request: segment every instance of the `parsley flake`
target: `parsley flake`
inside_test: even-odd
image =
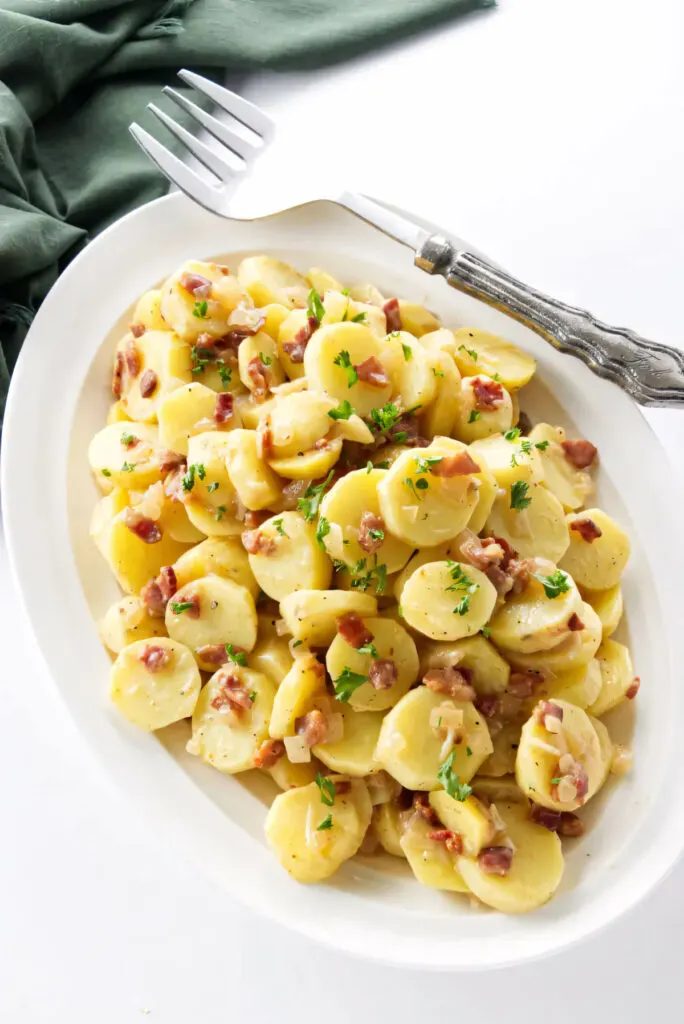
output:
[[[405,361],[409,362],[412,358],[413,354],[411,347],[405,343],[402,342],[402,345],[401,345]]]
[[[224,515],[227,511],[227,506],[219,505],[215,514],[214,517],[216,521],[221,521]]]
[[[111,471],[106,468],[101,470],[101,472],[104,477],[111,477]]]
[[[330,482],[334,474],[332,469],[322,484],[314,485],[310,485],[306,490],[303,498],[298,499],[298,508],[308,522],[312,521],[318,513],[321,502],[326,488]]]
[[[285,530],[283,526],[283,521],[282,516],[278,518],[273,520],[273,524],[275,527],[277,532],[279,536],[289,537]]]
[[[448,757],[440,766],[437,776],[438,781],[442,784],[447,793],[453,798],[460,802],[464,802],[467,798],[473,792],[472,787],[465,783],[460,783],[458,775],[453,770],[452,766],[456,754],[456,750],[452,750]]]
[[[541,575],[536,573],[532,573],[533,577],[542,583],[545,593],[548,598],[553,599],[570,590],[570,586],[568,582],[568,574],[557,568],[554,572],[547,576]]]
[[[321,516],[316,530],[316,540],[320,548],[325,551],[326,550],[324,542],[324,538],[329,534],[331,529],[329,521],[325,517]]]
[[[385,538],[385,534],[383,529],[378,528],[372,528],[368,530],[370,539],[379,542],[383,542]]]
[[[562,777],[555,777],[550,780],[551,785],[557,785],[562,781]]]
[[[529,489],[529,484],[525,481],[515,481],[512,485],[510,499],[510,508],[518,512],[522,511],[531,504],[531,498],[526,496]]]
[[[230,385],[232,377],[232,369],[226,365],[223,359],[217,359],[216,363],[217,365],[217,370],[220,376],[223,387],[227,387]]]
[[[214,357],[214,350],[196,345],[191,347],[192,369],[192,373],[203,373],[208,364]]]
[[[355,414],[355,410],[347,400],[343,400],[336,408],[329,411],[328,416],[334,420],[348,420],[351,416]]]
[[[338,678],[334,680],[334,685],[336,698],[342,702],[348,702],[351,696],[355,691],[359,687],[368,681],[368,676],[353,672],[349,667],[345,666],[342,672]]]
[[[491,628],[487,626],[483,626],[481,630],[482,635],[488,640],[491,634]]]
[[[247,658],[245,652],[241,650],[236,650],[231,643],[225,643],[225,649],[230,661],[240,666],[245,667],[247,666]]]
[[[469,610],[471,597],[479,588],[479,584],[475,583],[467,573],[461,564],[451,560],[447,560],[447,565],[452,583],[446,587],[447,592],[455,592],[463,595],[457,605],[453,610],[453,614],[465,615]]]
[[[321,802],[325,805],[330,807],[334,806],[336,791],[335,782],[331,779],[320,772],[316,772],[315,782],[320,792]]]
[[[126,460],[121,467],[121,472],[131,472],[136,468],[136,463],[128,463]]]
[[[127,432],[123,432],[120,437],[121,443],[126,446],[131,446],[136,443],[139,439],[137,436]]]
[[[357,653],[361,654],[368,655],[376,659],[378,659],[379,656],[376,648],[373,644],[369,642],[358,648],[356,647]]]
[[[381,408],[373,408],[370,413],[370,418],[376,426],[381,432],[387,432],[402,418],[402,414],[395,403],[389,402]]]
[[[444,372],[437,369],[437,368],[433,367],[432,370],[434,376],[438,378],[442,378],[445,376]]]
[[[317,827],[316,830],[319,831],[329,830],[332,829],[333,825],[332,815],[329,813]]]
[[[259,352],[259,358],[264,366],[270,366],[272,363],[272,359],[270,356],[266,356],[263,352]]]
[[[171,602],[171,608],[174,614],[179,615],[186,611],[195,607],[195,603],[192,600],[187,602]]]
[[[351,360],[348,350],[342,350],[335,358],[333,362],[347,373],[347,385],[350,389],[358,380],[358,375],[356,370],[351,361]]]
[[[204,464],[191,464],[182,479],[182,486],[184,491],[188,492],[192,490],[194,486],[196,476],[201,480],[204,480],[206,476],[206,470]]]
[[[252,690],[251,692],[250,690],[249,698],[252,703],[254,703],[256,699],[257,695],[257,691],[256,690]]]
[[[219,486],[219,481],[215,481],[213,482],[207,486],[207,489],[208,493],[213,493],[217,490]]]
[[[511,443],[516,441],[520,437],[521,433],[520,428],[512,428],[504,433],[504,439]]]
[[[204,301],[195,301],[193,309],[193,316],[199,319],[203,319],[207,318],[208,304],[206,300]]]
[[[480,419],[481,413],[478,411],[473,409],[470,414],[468,421],[469,424],[475,422]]]
[[[312,288],[308,294],[307,301],[307,317],[315,319],[319,325],[325,315],[325,309],[320,295],[315,288]]]
[[[548,447],[550,442],[546,439],[545,441],[537,442],[533,445],[536,449],[543,452]]]
[[[415,473],[418,474],[425,474],[431,471],[433,466],[438,465],[443,460],[443,456],[427,456],[429,457],[414,456],[414,462],[416,466]]]
[[[351,323],[367,323],[367,315],[365,311],[362,311],[351,318]]]
[[[458,349],[466,352],[475,363],[478,359],[478,355],[477,351],[468,348],[463,344],[458,345]]]

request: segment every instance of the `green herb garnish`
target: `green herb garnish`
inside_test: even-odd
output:
[[[462,350],[466,352],[470,357],[473,361],[477,361],[478,357],[477,351],[468,348],[463,344],[458,345],[458,350]]]
[[[324,542],[324,538],[329,534],[331,529],[329,521],[325,517],[321,516],[316,530],[316,540],[320,548],[325,551],[326,550]]]
[[[307,301],[307,310],[306,308],[307,317],[315,319],[319,325],[325,315],[325,311],[320,294],[313,287],[308,294]]]
[[[282,516],[278,518],[273,520],[273,524],[275,527],[277,532],[279,536],[289,537],[285,530],[283,526],[283,521]]]
[[[105,468],[101,472],[104,477],[111,477],[111,472],[110,470]]]
[[[121,443],[126,446],[131,446],[139,440],[137,436],[127,432],[123,432],[120,437]]]
[[[369,642],[358,648],[356,647],[357,653],[361,654],[368,655],[376,659],[379,657],[376,647],[371,643]]]
[[[184,491],[189,493],[194,487],[196,475],[200,480],[204,480],[206,475],[206,470],[204,464],[191,464],[182,479],[182,486]]]
[[[226,365],[223,359],[216,359],[216,367],[221,379],[222,385],[227,388],[230,385],[232,377],[232,369]]]
[[[431,471],[433,466],[437,465],[443,461],[443,456],[422,457],[420,456],[414,456],[414,462],[416,466],[415,472],[418,474],[425,474]]]
[[[351,318],[351,323],[367,323],[367,315],[365,311],[362,311]]]
[[[403,414],[394,403],[388,402],[381,408],[375,408],[371,410],[370,417],[373,422],[381,432],[387,432],[402,418]]]
[[[121,472],[131,472],[135,469],[136,465],[135,463],[128,463],[126,460],[121,467]]]
[[[203,301],[194,301],[193,314],[197,319],[203,319],[207,317],[208,305],[207,300]]]
[[[310,485],[306,490],[303,498],[298,499],[298,508],[308,522],[312,521],[318,513],[321,502],[326,488],[334,475],[334,471],[332,469],[322,484],[314,485]]]
[[[329,813],[317,827],[316,830],[319,831],[329,830],[332,829],[333,825],[332,815]]]
[[[174,614],[179,615],[186,611],[195,607],[195,603],[192,601],[187,602],[171,602],[171,608]]]
[[[531,498],[526,496],[529,489],[529,484],[524,481],[515,481],[511,487],[510,504],[510,508],[518,512],[522,511],[531,504]]]
[[[266,356],[263,352],[259,352],[259,358],[264,366],[270,366],[272,362],[272,358],[270,356]]]
[[[548,598],[553,599],[570,590],[570,586],[568,582],[568,574],[557,568],[554,572],[547,576],[541,575],[536,573],[532,573],[533,577],[542,583],[545,593]]]
[[[458,775],[453,772],[452,766],[457,750],[453,750],[441,765],[437,774],[437,779],[441,783],[448,794],[453,798],[460,802],[464,802],[473,791],[469,785],[464,783],[460,783]]]
[[[483,626],[481,630],[482,635],[488,640],[491,634],[491,628],[487,626]]]
[[[335,358],[333,362],[347,373],[347,385],[350,389],[358,380],[358,375],[356,370],[351,361],[351,360],[348,350],[342,350]]]
[[[321,802],[325,805],[330,807],[334,806],[336,791],[335,784],[333,780],[319,772],[316,772],[315,782],[318,787],[320,792]]]
[[[446,587],[447,592],[455,592],[464,594],[461,599],[453,610],[453,614],[465,615],[469,609],[471,596],[479,589],[479,584],[475,583],[468,575],[461,564],[451,560],[447,560],[447,565],[452,583]]]
[[[219,505],[215,514],[214,517],[216,521],[221,521],[224,515],[227,511],[227,506]]]
[[[443,378],[445,375],[443,371],[438,370],[434,367],[433,366],[432,371],[434,376],[438,378]]]
[[[247,666],[247,658],[245,652],[241,650],[236,650],[231,643],[225,643],[225,649],[228,656],[229,660],[240,666],[245,667]]]
[[[329,411],[328,416],[334,420],[348,420],[351,416],[355,414],[355,410],[347,400],[343,400],[336,408]]]
[[[209,493],[213,493],[217,490],[219,486],[219,482],[218,481],[214,481],[207,486],[207,492]]]
[[[478,410],[472,410],[469,417],[468,424],[476,422],[480,418],[481,414]]]
[[[401,345],[405,361],[410,361],[413,355],[412,350],[410,346],[403,342],[402,341]]]
[[[342,702],[348,702],[351,696],[355,691],[359,687],[368,681],[368,677],[354,672],[349,667],[345,667],[339,677],[334,681],[334,685],[336,698]]]
[[[504,439],[512,443],[516,441],[520,437],[521,433],[520,428],[512,428],[504,433]]]
[[[249,698],[252,703],[254,703],[256,699],[257,695],[257,691],[256,690],[252,690],[251,692],[250,690]]]

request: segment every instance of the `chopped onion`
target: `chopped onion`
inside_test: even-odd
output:
[[[373,807],[390,802],[398,797],[401,792],[402,787],[390,774],[383,770],[381,770],[365,778]]]
[[[440,762],[444,761],[449,755],[454,746],[456,739],[456,730],[450,728],[447,732],[444,741],[440,750],[439,758]]]
[[[561,756],[559,762],[559,770],[563,773],[570,772],[574,765],[575,761],[571,754],[567,753]]]
[[[165,499],[163,484],[159,481],[147,488],[136,508],[145,517],[155,521],[159,520],[163,510]]]
[[[529,745],[544,752],[549,753],[557,757],[560,753],[557,747],[538,739],[534,738],[529,740]]]
[[[461,708],[457,708],[450,702],[448,702],[433,708],[430,714],[429,721],[429,725],[434,729],[442,728],[443,730],[452,729],[457,730],[463,728],[464,722],[464,713]]]
[[[246,515],[247,509],[236,491],[234,495],[235,506],[234,515],[239,522],[244,522]]]
[[[326,744],[338,742],[343,738],[344,732],[344,719],[340,712],[326,715],[328,731],[325,740]]]
[[[290,631],[289,627],[284,619],[278,619],[275,623],[275,627],[276,635],[280,637],[287,635]]]
[[[506,826],[498,811],[495,804],[493,802],[489,808],[489,814],[492,822],[492,826],[495,834],[505,831]]]
[[[289,761],[294,764],[299,763],[306,763],[311,761],[311,749],[305,742],[301,736],[284,737],[284,743]]]

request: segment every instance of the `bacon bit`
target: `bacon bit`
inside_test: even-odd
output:
[[[530,819],[535,823],[553,832],[557,832],[560,825],[562,816],[561,812],[552,810],[533,803],[530,812]]]
[[[127,528],[145,543],[152,544],[161,541],[162,537],[162,531],[154,520],[146,517],[129,507],[125,511],[124,518],[124,522]]]
[[[485,718],[490,719],[494,717],[500,709],[500,699],[491,693],[490,695],[479,695],[474,702],[477,709]]]
[[[160,471],[163,475],[177,468],[182,467],[185,474],[187,461],[185,456],[170,449],[162,449],[158,455]]]
[[[568,838],[577,838],[583,835],[586,830],[585,826],[581,819],[575,814],[571,812],[562,812],[560,816],[560,823],[558,829],[558,833],[562,836]]]
[[[530,697],[536,688],[543,680],[543,676],[540,672],[526,671],[515,671],[511,673],[508,685],[508,692],[518,698],[524,699]]]
[[[544,727],[546,717],[558,719],[562,723],[564,714],[563,708],[549,701],[543,700],[536,705],[533,713],[535,721]]]
[[[247,374],[253,386],[251,390],[254,397],[257,402],[262,402],[265,398],[268,391],[268,384],[264,365],[258,355],[249,360],[247,367]]]
[[[375,690],[385,690],[391,688],[398,678],[398,672],[397,667],[394,661],[390,659],[374,659],[369,670],[369,681]]]
[[[471,385],[474,396],[475,404],[475,408],[480,411],[490,411],[499,407],[504,402],[504,390],[501,383],[491,380],[484,380],[480,377],[476,377],[471,379]]]
[[[270,416],[265,416],[258,426],[256,439],[257,445],[257,454],[262,459],[266,459],[272,456],[274,451],[272,430]],[[299,484],[299,481],[294,481],[295,484]]]
[[[447,851],[459,855],[463,853],[463,844],[461,836],[451,830],[445,829],[441,829],[429,833],[427,838],[434,841],[444,843],[446,847]]]
[[[376,356],[370,356],[362,362],[354,366],[359,380],[375,387],[386,387],[389,383],[389,377],[385,368]]]
[[[122,390],[123,376],[125,364],[124,354],[120,351],[117,351],[114,359],[111,388],[113,396],[117,399],[121,398]]]
[[[283,350],[294,364],[299,364],[303,363],[305,350],[308,342],[319,325],[316,317],[309,317],[306,324],[298,330],[291,340],[282,344]]]
[[[384,313],[386,318],[386,328],[388,333],[402,330],[402,325],[401,316],[398,298],[394,297],[387,300],[382,307]]]
[[[598,449],[593,444],[586,440],[566,440],[561,442],[561,446],[567,460],[578,469],[584,469],[590,466],[594,461],[598,453]]]
[[[169,600],[175,593],[177,589],[177,579],[174,569],[170,566],[165,566],[161,568],[159,576],[152,579],[143,586],[140,595],[141,600],[147,609],[149,615],[153,617],[163,617]]]
[[[195,649],[196,656],[203,661],[210,664],[220,666],[227,663],[228,659],[228,655],[226,649],[225,644],[208,644]]]
[[[144,398],[150,398],[158,386],[158,376],[155,371],[147,368],[141,376],[139,385],[141,396]]]
[[[493,846],[484,848],[479,854],[477,859],[479,868],[486,874],[498,875],[503,877],[509,874],[512,864],[514,851],[509,846]]]
[[[205,299],[209,298],[212,288],[212,282],[207,278],[199,274],[184,272],[179,279],[179,283],[182,288],[191,294],[197,299]]]
[[[246,526],[250,529],[255,529],[262,525],[270,517],[269,513],[265,512],[250,510],[246,510],[244,520]]]
[[[585,627],[585,625],[576,613],[573,613],[569,619],[567,624],[569,631],[574,632],[582,631]]]
[[[578,532],[584,541],[591,543],[602,536],[602,531],[591,518],[587,517],[575,520],[570,523],[570,529]]]
[[[136,338],[142,336],[146,331],[146,327],[140,323],[138,323],[129,325],[129,330],[132,335]]]
[[[484,571],[486,575],[496,590],[499,598],[503,597],[510,592],[513,587],[513,579],[502,569],[496,565],[492,565]]]
[[[231,420],[233,416],[234,395],[228,391],[223,393],[218,393],[216,399],[214,413],[214,419],[218,425],[223,424]]]
[[[172,566],[162,566],[158,580],[163,597],[168,601],[176,592],[178,587],[176,574]]]
[[[139,659],[149,672],[155,673],[165,668],[169,663],[171,659],[171,651],[163,647],[157,645],[147,644],[139,656]]]
[[[245,324],[232,326],[225,334],[216,339],[212,339],[213,344],[218,354],[225,356],[226,353],[230,352],[236,355],[241,343],[246,337],[250,337],[257,334],[264,321],[258,326],[254,326]]]
[[[129,435],[125,441],[122,434],[121,442],[122,446],[128,451],[136,447],[140,443],[140,439],[133,435]]]
[[[268,556],[273,555],[276,551],[276,543],[274,539],[268,536],[258,529],[252,529],[242,533],[241,538],[243,546],[249,554],[262,554]]]
[[[254,767],[268,770],[274,767],[277,762],[285,755],[285,745],[282,740],[266,739],[260,746],[253,757],[253,761]]]
[[[373,634],[368,630],[360,616],[355,612],[348,612],[336,618],[336,627],[337,631],[348,644],[357,649],[369,643],[373,640]]]
[[[228,708],[240,717],[243,711],[252,709],[252,702],[248,691],[241,683],[239,678],[231,672],[219,678],[219,690],[210,703],[214,709],[220,710],[224,707]]]
[[[629,700],[634,700],[636,696],[639,691],[641,683],[640,679],[637,675],[634,679],[632,683],[625,693],[626,698]]]
[[[125,347],[125,362],[127,371],[132,377],[136,377],[140,373],[141,365],[139,352],[133,340],[129,340]]]
[[[463,671],[451,666],[431,669],[423,676],[422,682],[434,692],[443,693],[457,700],[464,701],[474,701],[476,697],[476,692],[467,679]]]
[[[476,463],[468,452],[464,450],[454,455],[443,457],[440,462],[430,467],[430,474],[436,477],[450,478],[456,476],[471,474],[479,472],[481,467]]]
[[[528,585],[530,580],[531,570],[528,560],[519,561],[515,559],[511,560],[506,570],[512,581],[512,590],[514,594],[520,594]]]
[[[429,799],[427,794],[423,792],[414,793],[412,805],[414,811],[430,825],[440,825],[439,820],[435,812],[429,803]]]
[[[382,516],[368,511],[364,511],[361,516],[358,533],[358,542],[360,547],[366,552],[371,554],[379,550],[383,543],[383,539],[376,539],[370,536],[370,530],[386,531],[386,525]]]
[[[388,433],[388,441],[394,440],[396,434],[406,434],[406,437],[400,442],[403,446],[410,447],[427,447],[430,442],[419,434],[419,423],[415,417],[405,415],[392,426]]]
[[[322,711],[315,709],[295,720],[295,730],[297,735],[301,736],[308,747],[312,747],[325,741],[328,731],[328,727],[326,718]]]

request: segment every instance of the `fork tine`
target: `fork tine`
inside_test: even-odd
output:
[[[246,163],[251,162],[262,150],[262,146],[256,146],[248,142],[212,115],[203,110],[193,102],[169,86],[164,86],[163,92],[178,105],[192,116],[210,134]]]
[[[154,104],[149,102],[148,108],[189,151],[213,174],[223,183],[244,172],[244,164],[240,161],[230,162],[212,150]]]
[[[166,177],[192,199],[210,211],[216,212],[218,196],[214,189],[161,144],[143,128],[134,122],[129,127],[129,131],[139,146]]]
[[[272,139],[275,129],[274,123],[260,108],[231,91],[196,73],[182,68],[177,74],[181,79],[209,98],[218,106],[268,142]]]

